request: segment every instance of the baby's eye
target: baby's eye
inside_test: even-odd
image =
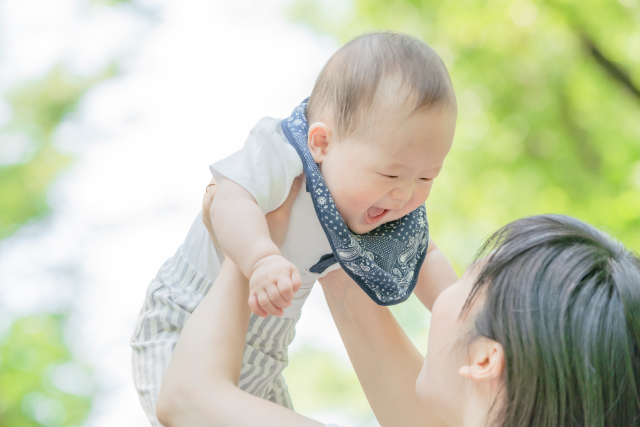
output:
[[[432,181],[432,178],[420,178],[421,181]]]
[[[394,179],[398,178],[398,176],[383,174],[384,173],[379,173],[380,176],[381,174],[381,176],[389,178]]]

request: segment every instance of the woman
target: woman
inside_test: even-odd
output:
[[[616,241],[591,226],[565,216],[549,215],[521,219],[505,226],[487,241],[479,258],[458,281],[440,295],[433,306],[428,354],[424,361],[386,307],[377,306],[340,270],[325,277],[321,282],[329,306],[364,391],[381,426],[640,426],[640,261]],[[244,344],[243,338],[249,318],[247,281],[231,262],[226,261],[217,283],[192,315],[180,338],[164,380],[157,407],[158,417],[165,426],[321,426],[319,423],[237,389]],[[292,197],[269,219],[274,241],[283,241]],[[217,330],[211,326],[227,318],[228,330]]]

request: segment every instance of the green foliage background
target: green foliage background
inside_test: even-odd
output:
[[[465,0],[453,2],[436,0],[414,1],[355,0],[351,9],[337,16],[319,2],[304,0],[291,6],[292,18],[336,37],[342,43],[361,33],[374,30],[393,30],[413,34],[436,48],[448,66],[459,102],[459,117],[454,146],[427,205],[436,240],[460,269],[465,266],[483,238],[500,226],[521,216],[552,212],[569,214],[606,229],[633,249],[640,249],[640,3],[635,0],[614,1],[610,0],[564,1],[489,0],[481,2]]]
[[[504,223],[526,215],[552,212],[570,214],[607,230],[631,248],[640,251],[640,0],[515,0],[456,1],[432,0],[363,0],[323,2],[316,0],[301,0],[291,3],[288,12],[292,20],[336,39],[341,44],[360,33],[376,30],[407,31],[434,46],[448,66],[458,96],[459,118],[454,147],[427,203],[434,238],[461,273],[485,237]],[[68,74],[62,66],[55,66],[41,81],[29,82],[0,94],[12,106],[12,118],[0,131],[0,138],[27,137],[35,148],[13,165],[0,166],[0,238],[7,238],[28,221],[48,214],[47,191],[57,174],[74,160],[56,150],[51,137],[89,88],[117,73],[113,66],[90,78],[80,79]],[[51,379],[56,367],[75,362],[63,339],[64,314],[43,314],[16,320],[0,338],[0,427],[80,425],[90,409],[91,396],[60,391]],[[291,364],[286,374],[297,410],[305,414],[340,413],[368,425],[374,420],[350,365],[328,353],[306,346],[291,355]],[[415,298],[393,310],[421,350],[425,352],[429,316]],[[92,0],[86,4],[112,8],[125,0]]]
[[[0,137],[5,138],[5,144],[12,144],[12,138],[28,138],[32,148],[16,163],[0,167],[0,238],[6,238],[26,223],[47,214],[50,208],[47,202],[47,191],[57,174],[72,163],[71,157],[58,151],[53,144],[53,135],[56,129],[75,108],[86,91],[97,83],[115,74],[112,69],[104,70],[101,74],[91,78],[77,78],[66,72],[63,67],[56,66],[40,81],[26,83],[5,93],[2,97],[11,105],[12,116],[8,123],[0,129]],[[57,367],[74,362],[82,369],[89,370],[74,359],[63,337],[65,313],[44,313],[16,319],[7,332],[0,336],[0,427],[37,427],[80,426],[91,408],[91,395],[78,395],[60,390],[51,380],[51,376]]]
[[[0,343],[0,426],[23,427],[33,427],[80,426],[91,408],[91,392],[78,394],[61,391],[54,380],[56,368],[72,365],[85,372],[86,376],[90,375],[89,368],[73,362],[73,356],[67,348],[62,336],[64,317],[59,315],[41,314],[17,319]]]
[[[101,82],[117,74],[117,67],[112,64],[90,77],[78,77],[69,72],[63,64],[56,64],[41,80],[24,82],[0,93],[0,99],[10,106],[11,117],[7,123],[0,127],[0,149],[27,140],[29,148],[20,159],[10,164],[0,165],[0,240],[9,237],[22,226],[49,213],[50,207],[47,201],[48,190],[59,173],[72,164],[73,158],[57,149],[53,141],[55,131],[74,111],[87,91]],[[15,319],[8,329],[0,334],[0,427],[38,427],[81,426],[90,411],[95,384],[91,384],[91,370],[71,353],[64,338],[66,313],[42,313]],[[82,373],[85,390],[62,390],[54,379],[58,368],[66,367]],[[124,1],[87,1],[84,8],[107,7]]]
[[[364,32],[386,30],[406,32],[424,40],[438,51],[448,67],[457,94],[459,115],[454,147],[427,203],[433,238],[461,273],[488,234],[508,222],[524,216],[551,212],[571,215],[607,230],[633,250],[640,251],[640,0],[554,0],[538,1],[516,0],[457,1],[433,0],[357,0],[347,3],[300,0],[289,7],[290,19],[333,37],[341,44]],[[428,316],[415,300],[393,310],[424,352]],[[317,389],[318,398],[302,397],[296,401],[297,387],[292,386],[294,403],[301,412],[316,413],[326,410],[319,405],[324,388],[321,374],[317,384],[306,384],[304,394]],[[348,400],[342,384],[340,393],[346,396],[339,410],[364,422],[371,422],[372,416],[361,416],[362,394],[356,381],[350,383],[355,398]],[[335,359],[333,369],[341,370],[341,363]],[[300,363],[293,354],[292,365]]]

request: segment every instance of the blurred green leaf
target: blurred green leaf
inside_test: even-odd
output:
[[[21,318],[14,322],[8,332],[0,342],[0,426],[15,427],[36,427],[79,426],[86,417],[90,408],[93,387],[88,368],[73,362],[72,356],[64,342],[62,334],[62,317],[46,314]],[[67,392],[70,390],[82,393],[78,394]],[[60,390],[61,386],[68,391]]]
[[[309,346],[304,346],[291,354],[289,367],[284,371],[286,381],[293,395],[292,399],[296,412],[312,417],[327,411],[328,407],[332,411],[361,420],[372,420],[373,416],[358,380],[351,366],[338,359],[332,352],[321,351]]]
[[[0,95],[0,105],[3,115],[0,127],[0,239],[8,237],[24,224],[48,213],[47,192],[58,173],[71,164],[72,160],[69,156],[59,152],[53,143],[54,131],[74,111],[84,94],[98,83],[115,75],[117,71],[115,66],[110,66],[91,78],[76,78],[60,66],[55,66],[41,80],[25,83]],[[15,319],[5,337],[0,338],[0,427],[67,427],[80,426],[89,412],[95,387],[89,368],[75,361],[63,338],[63,315],[41,314]],[[9,119],[5,122],[8,111]]]
[[[52,142],[54,131],[69,113],[73,112],[81,98],[89,88],[115,74],[115,67],[108,68],[100,75],[91,78],[79,79],[68,74],[60,67],[55,67],[40,81],[26,83],[21,87],[15,88],[4,96],[11,108],[12,115],[10,120],[0,131],[0,239],[8,236],[29,220],[40,217],[48,212],[46,193],[52,181],[59,172],[70,164],[71,159],[57,151]]]

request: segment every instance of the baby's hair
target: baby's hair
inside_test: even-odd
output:
[[[455,96],[449,75],[443,62],[436,52],[424,42],[410,35],[388,32],[378,32],[360,36],[350,41],[340,49],[329,59],[318,77],[308,102],[306,113],[307,120],[310,124],[326,117],[331,119],[334,132],[343,138],[353,132],[360,124],[364,115],[374,108],[385,83],[397,82],[400,88],[406,88],[416,100],[413,112],[443,105],[456,106]]]
[[[464,316],[477,297],[483,294],[485,302],[475,321],[475,334],[496,341],[502,345],[505,354],[504,389],[493,409],[492,426],[550,427],[581,426],[640,426],[640,259],[606,234],[574,218],[560,215],[541,215],[518,220],[507,225],[490,237],[480,253],[477,265],[480,271],[463,311]]]

